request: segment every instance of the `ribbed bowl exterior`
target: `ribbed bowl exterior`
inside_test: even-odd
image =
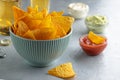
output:
[[[19,54],[21,56],[33,66],[43,67],[48,65],[50,64],[59,58],[63,53],[67,47],[69,42],[70,37],[72,33],[72,29],[69,34],[61,38],[53,40],[32,40],[23,38],[16,35],[11,31],[10,32],[10,36],[14,47]]]

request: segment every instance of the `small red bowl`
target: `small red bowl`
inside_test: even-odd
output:
[[[103,37],[105,38],[105,42],[101,44],[97,44],[99,45],[93,43],[88,39],[88,35],[84,35],[80,37],[79,40],[80,45],[83,50],[87,55],[94,56],[98,55],[103,52],[103,51],[106,47],[107,45],[107,41],[106,37],[102,36]]]

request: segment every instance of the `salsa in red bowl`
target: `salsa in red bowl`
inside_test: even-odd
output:
[[[105,41],[103,43],[97,44],[93,43],[88,37],[88,35],[85,35],[81,37],[80,36],[79,41],[80,45],[83,50],[87,55],[94,56],[98,55],[103,52],[104,48],[105,49],[107,45],[107,39],[103,36],[101,37],[104,37]]]

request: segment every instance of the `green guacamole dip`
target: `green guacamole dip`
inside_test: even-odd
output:
[[[94,16],[90,16],[86,17],[85,22],[89,30],[94,32],[97,33],[102,33],[104,30],[108,22],[107,18],[105,16],[97,15],[92,15]]]

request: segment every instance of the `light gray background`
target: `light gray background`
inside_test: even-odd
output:
[[[120,39],[119,35],[120,29],[120,1],[118,0],[51,0],[50,12],[51,11],[55,10],[57,11],[61,11],[61,10],[65,11],[65,15],[68,15],[67,11],[67,7],[69,3],[76,2],[82,2],[88,4],[90,8],[89,14],[87,15],[91,15],[98,14],[107,16],[109,20],[109,24],[104,34],[108,39],[108,45],[104,52],[100,55],[94,57],[88,56],[82,51],[79,45],[79,41],[78,40],[80,36],[87,33],[87,29],[84,23],[84,19],[80,20],[76,20],[73,25],[73,33],[68,47],[64,53],[64,54],[59,60],[59,61],[52,65],[48,67],[42,68],[36,68],[32,67],[25,63],[25,62],[18,54],[15,50],[12,44],[10,46],[6,47],[2,47],[0,48],[4,48],[6,53],[7,53],[7,57],[3,59],[0,59],[0,79],[11,80],[64,80],[59,78],[58,78],[48,75],[47,72],[50,69],[60,64],[67,62],[71,62],[73,63],[73,67],[77,75],[75,79],[73,80],[120,80]],[[29,5],[29,0],[23,0],[23,7],[25,10],[25,7]],[[0,39],[5,38],[9,38],[11,37],[6,37],[0,36]]]

